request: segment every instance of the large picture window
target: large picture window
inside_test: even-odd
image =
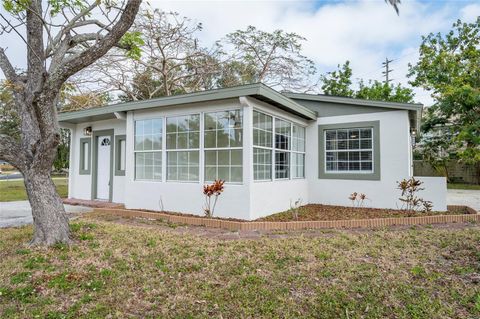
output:
[[[221,179],[227,182],[238,183],[242,183],[243,167],[242,162],[243,156],[242,150],[243,142],[243,122],[241,110],[232,110],[228,111],[224,111],[205,113],[204,122],[204,126],[205,170],[205,181],[212,181],[216,179]]]
[[[254,180],[272,180],[272,160],[273,138],[273,118],[270,116],[253,110],[253,146],[254,144],[253,155]]]
[[[139,120],[135,121],[134,151],[135,157],[135,180],[162,180],[162,128],[163,124],[162,119],[149,119],[147,120]]]
[[[167,180],[172,181],[199,181],[199,159],[200,137],[200,114],[193,114],[193,115],[170,117],[166,119],[166,136],[167,158]]]
[[[373,173],[373,128],[351,128],[347,129],[332,129],[324,131],[325,145],[325,172],[344,172],[369,173]]]

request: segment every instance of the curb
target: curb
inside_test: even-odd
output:
[[[175,223],[226,229],[234,231],[246,230],[295,230],[308,229],[363,228],[375,228],[391,226],[420,225],[470,222],[480,223],[480,214],[470,207],[464,206],[449,206],[449,208],[466,208],[469,213],[458,215],[436,215],[413,217],[406,217],[363,219],[340,220],[324,221],[301,221],[279,222],[234,221],[201,217],[181,216],[157,212],[151,212],[114,208],[95,208],[93,212],[107,214],[130,218],[144,218],[158,220],[162,220]]]

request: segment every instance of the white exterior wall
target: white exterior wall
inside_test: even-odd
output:
[[[214,216],[251,220],[289,209],[294,202],[300,199],[302,204],[313,203],[351,206],[349,195],[353,192],[365,193],[369,199],[364,204],[368,207],[393,208],[399,207],[397,181],[412,176],[412,157],[408,113],[402,110],[364,114],[326,117],[319,118],[315,121],[308,121],[255,99],[243,98],[193,104],[128,112],[126,120],[109,120],[73,125],[72,136],[69,193],[69,198],[91,199],[91,187],[92,175],[79,175],[80,150],[79,142],[85,127],[92,126],[93,131],[114,128],[114,135],[126,135],[126,176],[114,176],[113,187],[113,202],[124,203],[127,209],[139,209],[162,210],[192,214],[203,215],[204,201],[203,189],[204,169],[203,138],[200,139],[200,177],[198,182],[174,182],[166,181],[166,140],[163,138],[162,167],[162,181],[134,181],[134,121],[138,120],[201,113],[201,126],[203,127],[203,112],[239,109],[243,109],[243,131],[244,135],[243,156],[243,182],[239,184],[226,184],[225,191],[219,198]],[[318,125],[380,120],[381,180],[348,180],[318,179],[318,164]],[[262,112],[306,127],[305,179],[295,179],[264,181],[253,181],[253,144],[252,125],[254,109]],[[446,189],[445,180],[441,178],[421,177],[426,189],[420,195],[433,202],[435,210],[446,210]]]
[[[134,181],[134,147],[133,143],[134,133],[134,120],[161,118],[216,111],[232,110],[241,108],[243,111],[244,129],[243,166],[243,184],[226,184],[224,193],[219,197],[215,212],[215,216],[219,217],[249,219],[250,210],[249,167],[248,162],[249,154],[246,141],[250,139],[251,135],[247,129],[250,125],[248,121],[250,110],[241,105],[239,99],[233,99],[218,102],[200,103],[164,108],[155,108],[127,113],[127,131],[126,190],[125,207],[133,209],[163,210],[199,215],[203,215],[204,201],[203,189],[204,163],[204,155],[200,149],[200,177],[198,182],[178,182],[166,180],[166,142],[163,138],[162,165],[162,181]],[[203,127],[203,116],[201,116],[201,127]]]
[[[88,122],[79,124],[72,126],[71,133],[72,131],[71,143],[70,150],[71,148],[69,174],[69,192],[68,197],[71,198],[91,200],[91,192],[92,174],[86,175],[79,175],[80,163],[80,139],[89,137],[82,134],[85,127],[91,126],[93,131],[112,129],[114,130],[114,135],[124,135],[126,132],[126,122],[123,120],[106,120],[104,121]],[[115,176],[115,173],[113,176],[113,193],[112,202],[123,203],[125,198],[125,176]],[[115,158],[115,144],[113,139],[111,142]],[[91,145],[93,151],[94,144],[92,140]],[[115,160],[112,164],[115,165]]]
[[[412,176],[412,159],[409,120],[407,111],[400,110],[393,111],[352,115],[325,117],[317,119],[316,123],[310,125],[307,131],[307,166],[309,199],[310,203],[318,203],[330,205],[336,205],[351,206],[351,201],[347,198],[352,192],[365,193],[369,199],[365,202],[365,206],[380,208],[396,208],[402,206],[398,199],[400,195],[396,182]],[[380,121],[380,169],[381,175],[380,180],[373,180],[319,179],[318,147],[318,125],[368,121],[376,121]],[[429,181],[427,187],[439,192],[437,197],[430,199],[425,195],[425,199],[434,201],[435,209],[440,210],[446,210],[445,200],[446,196],[446,188],[441,182],[436,184]]]
[[[244,136],[243,157],[243,184],[226,184],[224,193],[220,196],[215,211],[215,216],[221,217],[247,219],[251,220],[277,212],[289,209],[291,203],[301,198],[303,203],[308,202],[307,180],[303,179],[260,182],[253,182],[253,148],[252,125],[254,108],[258,110],[304,126],[307,122],[293,115],[251,98],[242,98],[220,102],[200,103],[184,106],[177,106],[169,108],[162,108],[131,112],[127,116],[127,135],[126,188],[127,196],[124,203],[127,208],[172,211],[199,215],[203,215],[204,197],[202,192],[204,171],[203,154],[200,154],[200,182],[180,182],[166,181],[166,165],[162,165],[162,181],[134,181],[134,152],[133,145],[134,121],[147,118],[159,118],[198,113],[242,108],[243,114],[243,132]],[[166,163],[166,155],[164,151],[162,163]]]
[[[421,186],[424,190],[418,192],[418,197],[432,202],[433,206],[432,210],[437,211],[445,211],[447,208],[447,204],[446,200],[447,196],[447,182],[445,177],[430,177],[423,176],[419,177],[414,178],[423,182]]]
[[[279,212],[287,210],[291,208],[295,201],[300,199],[303,205],[308,203],[308,183],[306,177],[301,179],[292,179],[290,174],[290,179],[275,180],[274,171],[272,171],[272,181],[254,181],[253,174],[253,152],[250,159],[252,170],[250,178],[252,180],[251,187],[251,219],[255,219]],[[303,119],[254,99],[248,99],[249,104],[256,110],[264,113],[293,123],[307,128],[308,122]],[[253,149],[253,137],[250,142],[252,151]],[[307,153],[305,162],[308,162]],[[252,131],[252,127],[250,127],[249,131]],[[274,163],[274,156],[272,159]]]

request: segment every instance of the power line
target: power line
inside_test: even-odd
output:
[[[382,71],[382,73],[385,77],[385,84],[389,84],[388,83],[393,80],[389,78],[389,74],[394,70],[392,69],[390,69],[390,63],[394,61],[393,59],[389,61],[387,57],[385,60],[385,62],[382,62],[382,67],[386,68],[385,69],[385,71]]]

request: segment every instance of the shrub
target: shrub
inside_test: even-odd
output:
[[[219,180],[215,180],[212,184],[208,185],[204,185],[203,189],[203,193],[205,196],[205,205],[204,210],[206,218],[207,217],[212,217],[214,213],[214,211],[218,198],[220,195],[224,190],[224,185],[225,181],[218,179]],[[213,204],[212,201],[212,196],[213,198]]]
[[[365,200],[368,199],[366,195],[367,194],[354,192],[348,197],[352,202],[352,206],[355,207],[363,207],[364,205]]]
[[[431,201],[424,200],[424,199],[417,196],[417,192],[425,189],[420,186],[424,183],[423,182],[412,177],[409,179],[404,179],[398,183],[397,181],[398,186],[397,188],[401,190],[401,196],[399,199],[402,203],[402,209],[412,212],[420,209],[424,212],[428,212],[432,210],[433,206]]]

